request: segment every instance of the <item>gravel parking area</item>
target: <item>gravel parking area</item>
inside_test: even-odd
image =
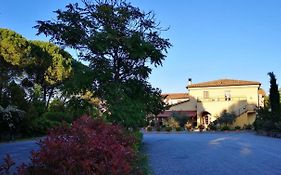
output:
[[[212,133],[204,132],[202,133],[144,133],[144,143],[146,152],[149,157],[150,166],[155,175],[169,174],[174,175],[187,175],[185,174],[194,175],[202,174],[215,175],[254,175],[258,174],[269,175],[281,175],[281,139],[267,137],[255,135],[254,133],[238,133],[232,132],[224,133],[225,132]]]

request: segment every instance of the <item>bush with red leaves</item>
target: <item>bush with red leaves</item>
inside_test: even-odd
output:
[[[63,175],[75,175],[110,174],[114,175],[125,174],[130,174],[134,173],[134,162],[137,158],[137,153],[132,149],[136,141],[135,137],[128,135],[120,126],[107,124],[100,120],[95,120],[87,116],[83,116],[74,122],[71,127],[67,126],[60,127],[53,129],[45,139],[39,143],[41,148],[39,151],[32,153],[31,164],[26,169],[27,174],[56,175],[58,174]]]

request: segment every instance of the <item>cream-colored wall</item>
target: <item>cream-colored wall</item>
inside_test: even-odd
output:
[[[244,113],[244,114],[238,117],[232,125],[231,127],[234,128],[236,126],[240,126],[242,128],[245,126],[243,125],[253,124],[256,118],[256,114],[254,113]]]
[[[257,85],[251,85],[247,86],[236,86],[218,87],[214,87],[194,88],[189,88],[189,94],[195,98],[199,98],[201,100],[207,101],[204,99],[203,98],[203,91],[208,91],[209,93],[209,99],[208,99],[206,100],[212,101],[225,101],[225,91],[229,90],[231,95],[231,98],[234,100],[245,100],[245,99],[250,103],[256,103],[254,104],[258,105],[258,90],[259,86]]]
[[[229,112],[233,112],[238,116],[244,113],[248,108],[248,106],[258,106],[259,102],[258,95],[258,91],[259,85],[251,85],[249,86],[243,86],[221,87],[215,87],[193,88],[189,88],[189,95],[193,97],[198,100],[197,105],[197,110],[198,122],[199,124],[199,119],[201,115],[202,111],[208,111],[211,115],[211,122],[217,119],[217,117],[221,114],[223,110],[227,110]],[[230,91],[231,97],[231,101],[225,101],[225,91]],[[208,90],[209,94],[209,99],[203,99],[203,92]],[[240,125],[249,124],[249,122],[244,121],[243,117],[240,119],[238,119],[238,124],[244,123]],[[251,122],[255,120],[255,113],[253,118],[252,116]]]

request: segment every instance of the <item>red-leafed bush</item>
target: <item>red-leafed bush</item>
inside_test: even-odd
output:
[[[41,148],[39,151],[32,153],[31,164],[27,168],[28,174],[55,175],[59,174],[62,175],[75,175],[79,174],[83,175],[102,174],[110,174],[114,175],[121,174],[131,174],[134,169],[134,162],[137,158],[137,155],[133,149],[133,146],[136,142],[135,137],[126,134],[120,126],[107,124],[100,120],[95,120],[87,116],[83,116],[74,122],[71,127],[67,126],[59,127],[52,130],[44,140],[39,143]]]

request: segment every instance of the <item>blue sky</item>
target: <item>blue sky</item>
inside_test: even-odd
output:
[[[194,83],[199,82],[225,78],[260,81],[267,92],[269,88],[269,79],[267,75],[268,71],[273,71],[280,83],[281,75],[281,0],[179,0],[175,1],[169,0],[130,0],[133,5],[137,6],[146,11],[151,10],[155,12],[157,20],[160,22],[162,27],[171,27],[167,32],[162,32],[162,36],[170,39],[173,46],[169,51],[166,59],[163,63],[163,67],[159,67],[153,70],[150,80],[153,86],[158,87],[164,92],[186,92],[185,88],[188,78],[192,78]],[[47,40],[43,35],[35,37],[36,31],[32,26],[36,25],[36,20],[47,20],[56,17],[52,11],[63,7],[70,2],[76,2],[78,1],[56,0],[26,0],[24,1],[12,0],[1,2],[0,11],[0,27],[11,29],[21,34],[28,39]]]

